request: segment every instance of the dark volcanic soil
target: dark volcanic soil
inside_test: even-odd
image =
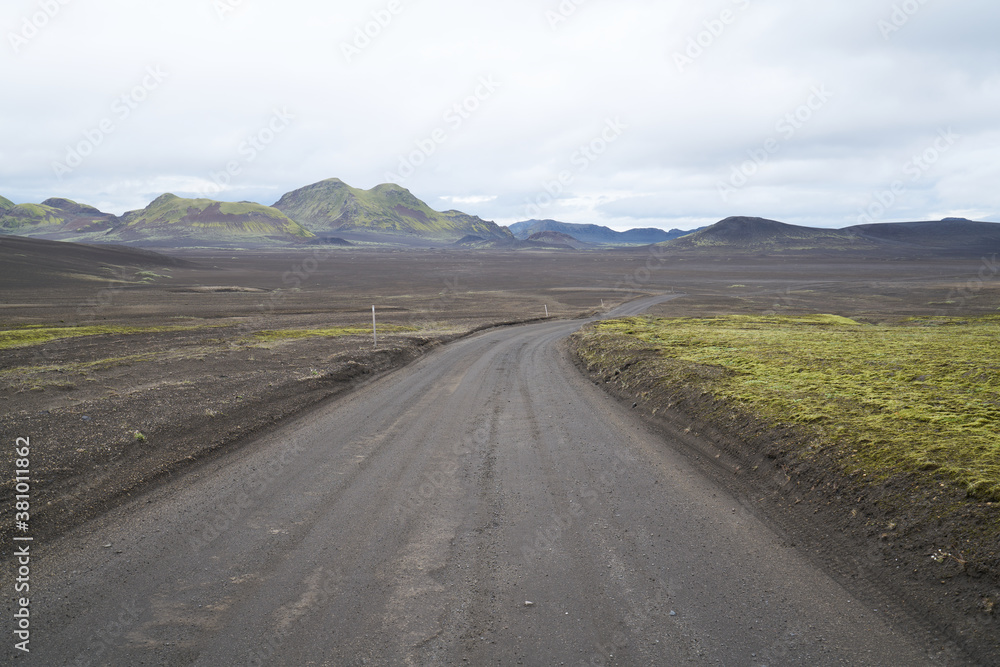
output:
[[[59,533],[143,488],[331,396],[410,361],[436,345],[484,327],[545,317],[576,317],[629,298],[627,290],[588,285],[586,273],[606,260],[595,257],[552,266],[557,253],[521,257],[435,252],[308,251],[241,255],[189,252],[181,259],[126,249],[74,247],[46,242],[5,239],[3,250],[13,250],[18,263],[4,279],[5,299],[0,306],[0,329],[46,326],[168,327],[176,330],[66,338],[0,351],[0,399],[4,406],[0,427],[5,439],[32,438],[32,473],[35,485],[32,529],[38,537]],[[269,340],[260,331],[371,326],[371,306],[375,304],[381,333],[377,350],[370,335]],[[10,530],[12,502],[0,502],[4,534]],[[4,476],[1,501],[11,500],[13,476]]]
[[[0,331],[30,326],[90,325],[184,327],[179,330],[60,339],[40,345],[0,350],[0,431],[5,442],[32,438],[33,531],[40,538],[60,532],[217,452],[239,447],[249,435],[421,355],[425,349],[483,327],[544,317],[572,318],[596,313],[643,293],[674,292],[688,295],[655,308],[651,314],[678,316],[755,312],[826,312],[875,321],[930,314],[951,315],[997,313],[1000,301],[995,258],[898,260],[666,257],[651,249],[580,252],[531,252],[343,250],[323,248],[276,252],[190,251],[167,260],[103,252],[100,257],[24,260],[3,275]],[[268,330],[371,326],[371,306],[376,305],[380,326],[406,327],[381,338],[378,350],[367,335],[267,341],[256,334]],[[884,553],[903,553],[907,567],[927,558],[922,546],[862,528],[860,562],[881,558]],[[976,607],[975,589],[956,584],[962,577],[951,576],[941,586],[940,598],[959,611]],[[11,524],[11,475],[5,475],[0,491],[0,518],[6,531]],[[836,492],[826,498],[832,513],[851,513],[858,500]],[[831,520],[826,543],[837,540],[841,525]],[[778,494],[767,502],[788,504],[788,497]]]

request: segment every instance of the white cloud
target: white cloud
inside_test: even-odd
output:
[[[497,196],[472,195],[474,196],[442,196],[439,198],[451,204],[483,204],[497,200]]]
[[[942,127],[953,127],[964,139],[887,213],[887,219],[925,218],[943,211],[969,211],[1000,220],[1000,201],[994,191],[1000,154],[1000,50],[992,30],[1000,21],[1000,6],[989,0],[926,4],[886,39],[878,27],[898,3],[887,0],[811,3],[716,0],[710,3],[640,0],[584,3],[554,29],[545,16],[558,2],[455,3],[442,0],[400,0],[401,8],[349,62],[342,51],[388,2],[351,4],[296,0],[283,3],[243,0],[221,19],[212,0],[178,0],[167,4],[101,0],[66,5],[15,52],[10,40],[38,10],[37,0],[11,0],[0,9],[0,81],[7,103],[0,107],[0,194],[19,202],[64,195],[117,212],[143,205],[167,189],[187,196],[206,191],[233,160],[240,169],[217,198],[273,203],[286,191],[332,176],[366,189],[380,183],[439,128],[446,132],[402,184],[427,202],[439,201],[500,222],[515,222],[544,185],[574,166],[574,154],[597,135],[607,118],[621,117],[630,127],[545,208],[544,217],[615,226],[692,226],[737,213],[831,226],[852,224],[858,213]],[[775,135],[780,149],[726,202],[719,196],[718,183]],[[58,179],[52,168],[107,117],[117,120],[113,128],[73,172]],[[138,85],[151,65],[170,74],[126,119],[114,117],[114,104]],[[826,86],[834,95],[788,138],[775,129],[779,120],[802,107],[814,86]],[[295,115],[286,129],[248,159],[245,142],[265,129],[276,108]],[[483,77],[494,77],[500,86],[454,122],[447,113],[473,95]],[[699,56],[680,72],[674,59],[693,39],[703,44]],[[719,29],[723,10],[732,11],[732,20]]]

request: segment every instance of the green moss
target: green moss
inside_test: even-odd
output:
[[[43,219],[49,216],[49,208],[38,204],[25,203],[27,204],[22,204],[17,207],[19,211],[23,213],[25,217],[39,219]]]
[[[53,340],[67,338],[113,334],[126,335],[171,331],[190,330],[201,328],[196,326],[129,327],[123,326],[86,326],[84,327],[51,327],[25,328],[0,331],[0,349],[5,349],[43,344]]]
[[[372,335],[372,330],[370,326],[356,326],[352,327],[338,327],[323,329],[301,329],[267,330],[261,331],[254,334],[254,340],[262,342],[269,342],[316,337],[336,337],[362,335]],[[414,332],[419,330],[415,327],[386,325],[378,327],[378,334]]]
[[[20,230],[27,226],[35,227],[48,226],[55,226],[64,224],[66,220],[62,212],[51,207],[38,204],[20,204],[4,209],[0,219],[0,227],[11,231]]]
[[[806,424],[818,429],[822,438],[839,448],[845,468],[882,480],[899,473],[928,472],[946,475],[975,497],[1000,501],[1000,316],[973,319],[919,318],[894,326],[863,325],[846,318],[822,315],[790,317],[735,316],[706,319],[667,319],[633,318],[598,323],[584,335],[587,349],[598,350],[637,344],[658,351],[664,383],[690,382],[693,373],[711,393],[737,403],[773,421]]]

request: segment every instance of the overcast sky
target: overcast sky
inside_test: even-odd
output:
[[[963,217],[1000,221],[1000,4],[993,0],[690,1],[652,0],[379,0],[348,2],[301,0],[5,0],[1,9],[0,193],[19,204],[61,195],[115,213],[142,207],[162,192],[273,204],[284,192],[333,176],[361,189],[394,180],[438,210],[455,208],[506,224],[532,217],[629,227],[693,228],[732,215],[754,215],[805,225],[840,227],[859,222]]]

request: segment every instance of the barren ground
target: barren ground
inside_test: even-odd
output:
[[[419,357],[430,348],[484,327],[545,317],[570,318],[596,313],[644,293],[675,292],[688,295],[653,308],[651,314],[674,316],[771,312],[822,312],[881,322],[916,315],[994,314],[1000,306],[1000,283],[991,275],[982,281],[984,258],[875,261],[820,258],[662,259],[644,250],[585,253],[473,253],[434,251],[335,251],[319,261],[309,251],[245,254],[190,252],[182,256],[192,264],[141,272],[108,268],[108,280],[47,281],[44,273],[7,291],[0,312],[0,329],[100,325],[172,329],[69,338],[2,350],[0,394],[4,409],[0,426],[6,442],[27,435],[33,443],[34,525],[37,537],[55,536],[209,457],[234,450],[250,436],[378,374]],[[380,327],[400,327],[381,337],[377,350],[367,334],[284,339],[259,332],[370,326],[371,306],[376,305]],[[4,528],[10,525],[10,477],[3,487]]]

